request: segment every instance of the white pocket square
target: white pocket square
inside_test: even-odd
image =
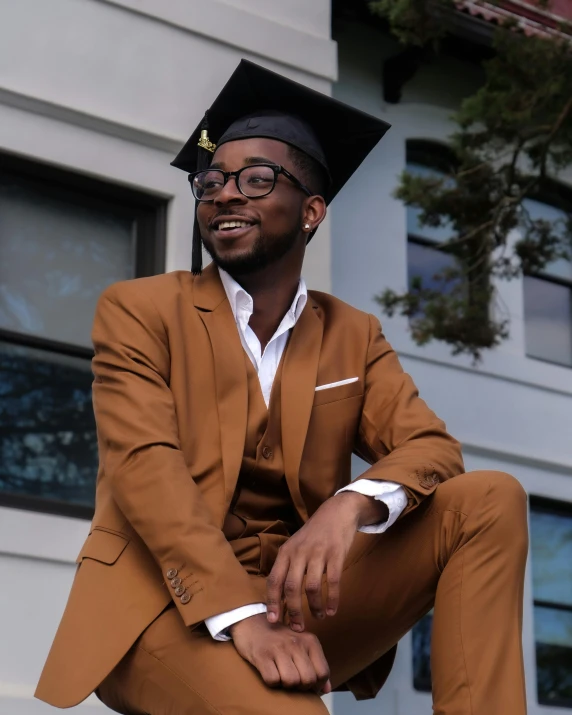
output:
[[[360,379],[357,377],[349,378],[335,382],[315,387],[315,391],[320,391],[356,382]]]

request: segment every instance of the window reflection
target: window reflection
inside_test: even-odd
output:
[[[537,670],[538,701],[545,704],[572,706],[572,611],[565,611],[541,607],[535,607],[534,612]]]
[[[536,648],[538,701],[542,704],[572,706],[572,512],[566,510],[565,505],[540,502],[531,510],[530,525],[534,603],[534,625]]]
[[[568,366],[572,365],[572,262],[563,257],[549,263],[538,275],[523,277],[526,352],[529,356]],[[564,239],[569,215],[562,209],[541,201],[526,199],[523,203],[523,223],[541,221],[550,223],[552,233]]]
[[[97,469],[97,447],[95,425],[91,401],[91,377],[90,360],[60,355],[46,351],[0,342],[0,492],[91,507],[94,501],[94,488]]]
[[[433,618],[432,613],[428,614],[417,623],[412,630],[413,672],[413,683],[416,690],[427,692],[431,692],[432,687],[431,680],[431,665],[430,661],[431,641]]]
[[[90,346],[90,332],[97,298],[110,283],[134,277],[135,240],[134,220],[103,206],[82,205],[42,191],[22,179],[14,180],[0,176],[0,328],[12,331],[44,337],[72,344]]]
[[[526,352],[530,356],[565,365],[572,365],[572,289],[566,285],[546,280],[540,277],[524,276],[524,306],[526,326]]]
[[[533,585],[535,599],[566,605],[572,607],[572,516],[543,511],[533,510],[530,517],[530,527],[533,570]]]
[[[435,247],[409,240],[407,249],[408,273],[410,286],[414,279],[421,278],[423,288],[447,293],[451,292],[456,285],[455,281],[443,281],[443,272],[458,267],[455,257],[440,250]]]

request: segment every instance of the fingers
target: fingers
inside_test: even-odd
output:
[[[299,674],[299,684],[296,688],[304,691],[311,690],[321,690],[322,682],[318,687],[318,679],[317,674],[306,649],[302,648],[295,650],[292,654],[292,660]]]
[[[297,632],[302,632],[304,629],[304,623],[302,607],[302,595],[303,583],[306,567],[306,563],[305,559],[299,559],[295,562],[290,561],[290,566],[284,582],[284,596],[291,629]]]
[[[343,567],[343,560],[334,558],[328,562],[327,566],[326,577],[328,592],[326,603],[326,614],[329,616],[333,616],[337,611],[339,605],[340,595],[340,584]]]
[[[270,623],[276,623],[279,621],[284,584],[289,567],[289,559],[284,551],[279,551],[278,556],[270,573],[267,579],[267,618]]]
[[[301,676],[293,659],[293,654],[287,652],[277,653],[274,661],[279,674],[282,686],[288,689],[300,689],[301,682]]]
[[[305,589],[309,608],[313,616],[320,619],[325,617],[323,606],[322,589],[322,579],[324,572],[324,562],[321,558],[312,561],[308,567],[306,576]]]
[[[330,670],[320,642],[316,636],[309,634],[307,646],[307,653],[313,669],[316,675],[316,682],[318,690],[324,693],[331,692],[330,674]]]
[[[281,685],[281,676],[276,664],[273,660],[265,659],[255,664],[265,684],[271,688],[275,688]]]
[[[270,687],[281,687],[302,690],[314,690],[320,694],[330,692],[329,668],[321,646],[316,636],[310,633],[294,633],[284,624],[270,625],[264,617],[254,616],[241,622],[242,626],[233,628],[233,642],[238,654],[258,670],[264,682]]]
[[[295,689],[304,691],[311,690],[322,693],[329,683],[329,668],[320,645],[316,637],[310,634],[304,634],[300,636],[292,636],[287,648],[276,655],[274,661],[283,687],[290,689]]]

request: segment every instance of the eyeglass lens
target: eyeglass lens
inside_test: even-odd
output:
[[[262,165],[243,168],[237,178],[239,191],[250,198],[263,196],[271,192],[274,187],[275,179],[275,172],[271,167]],[[220,170],[207,170],[197,174],[193,179],[192,186],[195,197],[199,200],[207,201],[216,199],[225,184],[224,172]]]

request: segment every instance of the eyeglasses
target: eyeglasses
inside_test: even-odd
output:
[[[278,175],[282,174],[296,186],[311,197],[314,193],[283,167],[278,165],[257,164],[244,167],[237,171],[227,172],[217,169],[211,169],[190,173],[188,177],[195,199],[200,202],[212,202],[217,198],[230,178],[234,176],[239,193],[248,198],[258,198],[269,195],[275,188]]]

